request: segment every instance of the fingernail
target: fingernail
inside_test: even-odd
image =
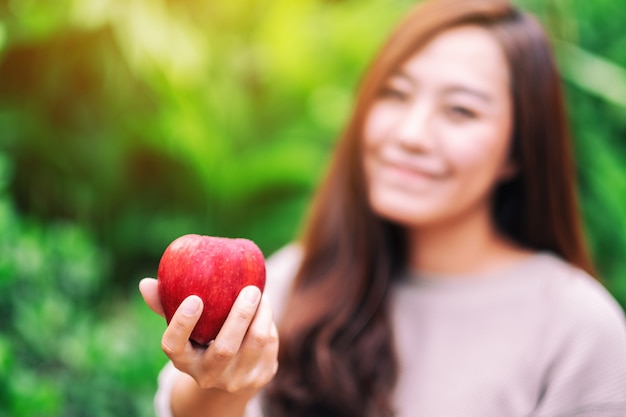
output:
[[[250,304],[254,304],[258,301],[259,295],[259,291],[257,288],[253,287],[248,287],[244,289],[245,293],[244,296],[245,300],[249,302]]]
[[[193,297],[189,297],[183,301],[182,308],[182,312],[187,315],[190,316],[194,315],[198,310],[200,306],[200,301],[199,297],[195,296],[191,296]]]

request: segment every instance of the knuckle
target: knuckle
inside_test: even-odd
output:
[[[266,370],[268,371],[261,372],[254,377],[254,378],[249,381],[248,386],[256,390],[264,388],[272,380],[275,375],[275,371],[271,370]]]
[[[235,393],[241,390],[242,388],[241,384],[237,381],[228,381],[224,386],[223,390],[229,393]]]
[[[168,340],[164,338],[161,343],[161,347],[166,356],[170,358],[177,356],[180,352],[180,350],[177,346],[173,344]]]
[[[190,327],[189,324],[179,320],[172,320],[168,326],[162,338],[161,343],[162,350],[168,357],[177,356],[183,351],[193,327]]]
[[[235,320],[239,322],[249,322],[252,318],[255,312],[249,309],[243,308],[241,309],[237,309],[235,312]]]
[[[214,380],[210,378],[199,378],[201,379],[196,379],[196,383],[201,389],[205,389],[218,388],[220,387],[216,385]]]
[[[262,379],[256,379],[250,382],[249,387],[255,390],[263,389],[262,388],[264,387],[268,384],[271,378],[266,378]]]
[[[212,355],[215,361],[222,362],[231,360],[236,355],[237,351],[234,347],[228,344],[215,341],[211,347],[212,351]]]
[[[228,381],[218,381],[207,385],[207,388],[213,388],[230,393],[234,393],[240,390],[240,385],[235,381],[230,380]]]
[[[214,388],[214,387],[202,380],[196,380],[196,383],[200,389],[205,390],[209,389]]]
[[[189,324],[184,321],[180,320],[172,320],[169,325],[170,331],[174,334],[178,336],[182,335],[191,331],[190,327],[189,329]]]
[[[279,337],[277,333],[271,332],[267,337],[267,343],[273,346],[278,346],[279,344]]]
[[[269,340],[269,336],[263,333],[258,331],[250,330],[247,337],[248,341],[253,347],[258,348],[263,348],[268,344]]]

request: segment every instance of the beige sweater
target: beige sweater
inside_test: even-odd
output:
[[[586,274],[548,253],[538,253],[504,273],[472,277],[430,276],[413,271],[406,274],[392,291],[392,321],[401,374],[395,390],[396,417],[626,417],[626,323],[623,311],[603,287]],[[278,316],[300,258],[298,247],[288,246],[269,259],[267,264],[268,276],[266,291]],[[179,373],[169,362],[160,374],[155,404],[158,417],[171,417],[169,401],[172,384]],[[248,405],[246,417],[262,417],[261,394]]]

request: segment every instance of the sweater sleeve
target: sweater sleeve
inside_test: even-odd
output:
[[[171,409],[171,395],[175,380],[181,373],[171,362],[167,362],[159,374],[158,381],[158,386],[154,401],[155,413],[156,417],[173,417]]]
[[[273,309],[275,317],[278,317],[282,312],[283,301],[286,296],[301,259],[301,252],[299,246],[292,244],[281,249],[269,258],[266,263],[267,274],[266,287],[264,293],[269,299]],[[158,387],[154,399],[155,413],[156,417],[174,417],[171,410],[171,395],[176,379],[182,372],[175,368],[173,364],[168,361],[161,371],[158,378]],[[252,399],[246,410],[245,417],[261,417],[260,404],[259,396]]]
[[[560,298],[553,312],[560,318],[558,321],[560,329],[554,329],[554,333],[560,339],[550,364],[546,371],[542,395],[533,417],[626,417],[626,322],[623,311],[610,295],[597,283],[585,275],[576,277],[571,282],[570,287]]]

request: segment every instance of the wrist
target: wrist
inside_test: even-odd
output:
[[[238,417],[243,416],[248,402],[258,393],[259,389],[254,389],[250,388],[231,392],[227,390],[213,387],[202,388],[191,376],[185,374],[180,375],[173,388],[171,400],[171,407],[175,417],[190,417],[212,415],[217,415],[227,417]]]

